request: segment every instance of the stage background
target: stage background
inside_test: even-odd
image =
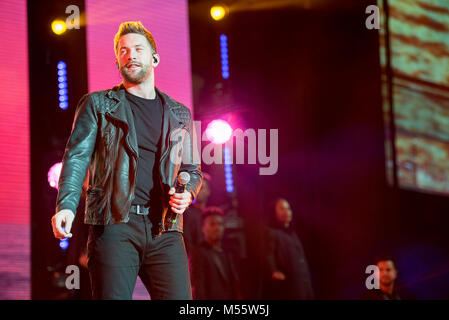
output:
[[[26,1],[22,0],[15,1],[7,0],[1,2],[0,19],[1,36],[0,58],[2,62],[2,70],[0,74],[0,90],[2,94],[0,101],[0,234],[0,299],[30,299],[30,256],[30,157],[29,122],[28,58]]]
[[[121,22],[132,21],[141,21],[146,28],[151,32],[156,42],[157,51],[161,58],[160,63],[155,71],[155,85],[160,89],[190,108],[192,104],[191,71],[187,0],[158,0],[146,1],[142,0],[125,2],[117,0],[112,1],[98,0],[86,0],[88,76],[89,91],[102,90],[109,88],[121,82],[121,77],[116,65],[115,60],[113,40]]]

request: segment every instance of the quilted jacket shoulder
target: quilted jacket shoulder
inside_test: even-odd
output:
[[[110,107],[116,103],[114,100],[107,97],[109,90],[98,90],[100,91],[95,91],[88,94],[88,95],[97,111],[98,112],[103,113],[107,112],[110,108]]]

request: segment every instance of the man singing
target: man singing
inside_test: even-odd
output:
[[[51,218],[54,236],[59,239],[73,236],[70,231],[78,205],[87,171],[89,188],[86,193],[86,206],[84,222],[89,225],[88,250],[88,266],[94,299],[131,299],[137,277],[140,276],[152,299],[192,299],[187,257],[182,233],[183,229],[182,214],[196,196],[201,186],[202,176],[199,161],[194,161],[195,156],[192,121],[189,109],[156,88],[154,84],[154,69],[160,61],[153,35],[139,22],[126,22],[121,24],[114,40],[116,63],[123,79],[122,83],[109,90],[94,92],[83,96],[77,108],[71,133],[65,149],[56,204],[56,214]],[[175,193],[178,172],[189,172],[190,178],[184,193]],[[174,222],[167,214],[170,210],[178,215]]]

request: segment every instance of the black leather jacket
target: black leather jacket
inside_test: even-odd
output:
[[[88,179],[88,188],[86,192],[86,205],[84,223],[95,225],[109,225],[129,221],[129,210],[135,195],[135,188],[138,160],[138,146],[132,111],[126,98],[124,86],[121,84],[109,90],[93,92],[82,97],[76,111],[71,134],[67,143],[62,163],[56,207],[56,212],[68,208],[75,214],[79,203],[84,179]],[[160,161],[159,159],[160,181],[163,194],[159,208],[152,208],[150,215],[153,225],[153,233],[159,235],[165,231],[183,231],[183,222],[182,215],[178,215],[178,219],[172,228],[167,227],[165,219],[169,204],[168,190],[174,185],[179,171],[186,171],[190,173],[191,179],[186,188],[192,195],[193,200],[196,196],[202,184],[201,166],[195,145],[193,123],[189,109],[156,88],[156,93],[160,96],[163,106],[163,116]]]

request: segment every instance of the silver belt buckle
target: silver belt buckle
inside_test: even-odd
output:
[[[136,212],[139,216],[140,212],[140,205],[137,205],[137,212]]]

